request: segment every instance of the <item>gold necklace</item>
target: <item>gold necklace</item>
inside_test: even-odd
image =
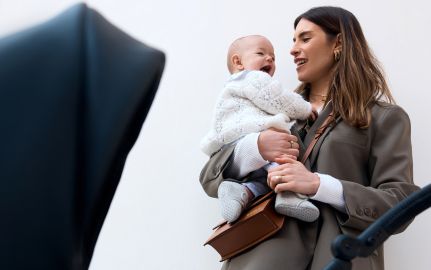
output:
[[[327,96],[327,95],[312,94],[310,94],[310,98],[312,96],[316,96],[321,97],[321,101],[324,102],[326,102]]]

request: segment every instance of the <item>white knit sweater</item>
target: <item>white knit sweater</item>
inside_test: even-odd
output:
[[[231,143],[248,134],[254,132],[259,132],[272,127],[283,130],[289,131],[295,119],[305,119],[311,114],[311,105],[302,98],[299,94],[282,89],[281,84],[267,73],[259,71],[244,71],[233,74],[225,86],[217,102],[211,130],[201,141],[201,148],[204,153],[210,155],[219,150],[224,145]]]

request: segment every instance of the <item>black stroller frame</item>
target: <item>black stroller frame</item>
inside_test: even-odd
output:
[[[411,194],[379,218],[356,238],[345,235],[340,235],[336,237],[332,243],[331,248],[334,258],[323,270],[350,270],[352,266],[351,260],[357,257],[367,257],[385,241],[407,222],[431,206],[431,184]]]

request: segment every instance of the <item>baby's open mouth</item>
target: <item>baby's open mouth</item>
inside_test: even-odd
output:
[[[269,73],[271,70],[272,69],[270,65],[268,65],[263,67],[262,66],[261,71],[265,72],[269,74]]]

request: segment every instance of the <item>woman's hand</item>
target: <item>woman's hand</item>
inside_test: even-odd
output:
[[[286,132],[274,129],[268,129],[260,133],[258,140],[258,148],[261,155],[264,159],[269,161],[274,162],[276,158],[289,157],[296,160],[299,154],[299,146],[297,137]]]
[[[281,157],[283,158],[278,158],[274,161],[282,165],[280,165],[269,170],[268,173],[267,184],[277,193],[283,191],[290,191],[306,195],[315,195],[319,187],[320,183],[320,178],[315,174],[307,170],[304,165],[300,162],[296,160],[286,157]]]

